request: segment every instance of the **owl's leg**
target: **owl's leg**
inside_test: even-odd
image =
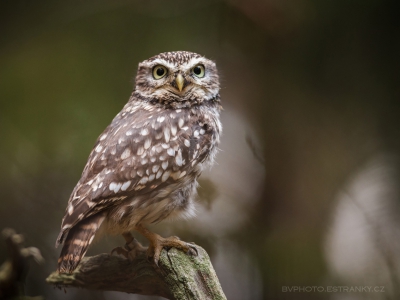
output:
[[[121,235],[125,238],[126,243],[124,247],[118,247],[114,248],[111,252],[111,256],[114,253],[125,256],[125,257],[131,261],[141,253],[145,252],[147,248],[143,247],[132,235],[130,232],[126,232]]]
[[[183,251],[186,253],[189,253],[193,255],[197,255],[197,250],[194,245],[181,241],[178,237],[174,236],[166,238],[161,237],[161,236],[150,231],[146,228],[141,225],[136,225],[135,229],[148,239],[150,243],[147,252],[148,257],[152,257],[156,265],[158,265],[158,263],[162,249],[165,248],[169,248],[173,247]]]

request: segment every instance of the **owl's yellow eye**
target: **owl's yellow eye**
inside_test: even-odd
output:
[[[200,65],[196,65],[192,70],[193,74],[196,76],[200,78],[204,77],[205,73],[205,69],[204,66],[199,64]]]
[[[156,79],[160,79],[164,77],[167,73],[167,71],[166,67],[165,67],[161,65],[158,65],[153,68],[153,77]]]

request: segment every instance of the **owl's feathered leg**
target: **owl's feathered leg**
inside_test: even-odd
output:
[[[111,252],[112,256],[114,252],[115,253],[119,255],[123,255],[126,258],[132,261],[133,261],[135,257],[141,253],[145,252],[147,248],[142,246],[132,235],[130,232],[126,232],[121,235],[125,238],[126,243],[124,247],[118,247],[114,248]]]
[[[194,245],[181,241],[178,237],[174,236],[166,238],[161,237],[161,236],[150,231],[146,228],[141,225],[136,225],[135,229],[139,232],[149,240],[150,244],[147,251],[147,256],[152,258],[156,265],[158,265],[158,263],[162,249],[165,248],[169,248],[173,247],[193,255],[197,255],[197,250]]]

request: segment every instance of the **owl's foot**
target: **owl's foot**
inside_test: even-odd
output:
[[[111,252],[111,256],[115,253],[119,255],[123,255],[123,256],[131,261],[132,261],[139,255],[147,250],[147,248],[142,246],[130,233],[124,233],[123,235],[124,239],[125,237],[126,243],[124,247],[118,247],[114,248]]]
[[[183,251],[186,253],[197,256],[197,250],[195,246],[189,243],[182,241],[177,237],[175,236],[164,238],[159,235],[152,232],[140,225],[139,224],[136,228],[137,232],[138,231],[146,237],[150,242],[150,244],[147,250],[147,254],[148,258],[151,258],[158,267],[158,263],[162,249],[165,248],[169,249],[173,247]]]
[[[148,258],[152,258],[155,264],[158,265],[158,263],[162,249],[165,248],[169,249],[173,247],[183,251],[192,255],[198,255],[197,250],[194,245],[181,241],[178,237],[174,236],[168,237],[169,238],[164,238],[154,233],[154,238],[150,242],[150,246],[148,247],[147,254]]]

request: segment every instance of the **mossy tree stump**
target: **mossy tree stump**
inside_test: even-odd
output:
[[[162,251],[158,268],[154,263],[149,261],[145,255],[140,255],[131,262],[124,258],[107,254],[101,254],[96,256],[84,258],[77,269],[71,274],[60,274],[57,272],[52,273],[46,280],[49,283],[59,287],[77,287],[98,290],[116,291],[136,294],[160,296],[170,299],[175,299],[179,300],[184,299],[196,300],[215,299],[226,299],[211,263],[208,255],[203,248],[196,246],[198,252],[198,256],[192,256],[174,248]]]

